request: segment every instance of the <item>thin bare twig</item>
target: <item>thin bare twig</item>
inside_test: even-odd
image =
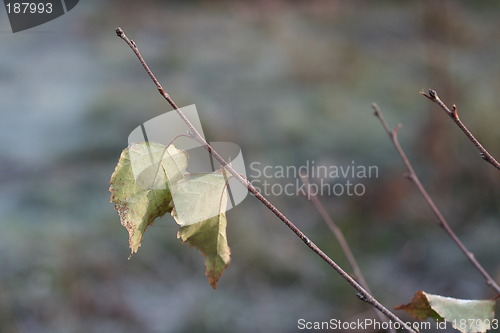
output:
[[[303,183],[307,189],[306,192],[307,197],[311,202],[323,219],[336,238],[350,265],[354,273],[355,278],[366,291],[373,295],[373,293],[370,289],[352,252],[349,245],[346,240],[342,231],[336,224],[328,213],[321,201],[315,194],[309,191],[309,187],[310,183],[307,176],[301,173],[300,176]],[[375,312],[380,321],[388,322],[388,320],[384,315],[377,311]],[[397,331],[391,328],[388,330],[392,333]]]
[[[441,101],[435,90],[429,89],[428,94],[422,90],[420,93],[431,101],[435,103],[441,107],[451,118],[464,133],[468,138],[477,148],[480,152],[481,158],[492,165],[500,171],[500,164],[480,143],[468,129],[459,118],[457,109],[456,105],[453,105],[451,110]]]
[[[401,126],[399,125],[393,130],[390,129],[381,112],[377,104],[373,103],[372,106],[374,110],[374,114],[380,121],[385,130],[389,136],[394,146],[401,157],[409,173],[407,176],[417,187],[432,210],[438,219],[439,224],[452,239],[455,243],[485,279],[487,284],[498,294],[500,293],[500,287],[477,260],[472,252],[470,252],[453,231],[444,217],[420,181],[405,153],[401,147],[398,140],[398,132]]]
[[[410,332],[416,332],[419,330],[415,330],[385,307],[372,296],[336,263],[317,246],[279,210],[272,204],[245,178],[241,175],[216,152],[196,129],[193,125],[163,88],[145,61],[136,45],[136,43],[128,38],[122,29],[118,27],[116,31],[117,36],[124,40],[135,54],[156,86],[161,96],[174,108],[177,113],[186,124],[194,138],[204,146],[207,150],[229,173],[243,185],[260,201],[271,211],[299,238],[314,252],[336,271],[345,280],[357,291],[357,297],[376,308],[389,318],[397,323]]]

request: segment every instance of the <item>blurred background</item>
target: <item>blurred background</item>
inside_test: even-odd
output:
[[[500,157],[499,105],[500,81],[500,4],[496,1],[247,1],[82,1],[68,14],[41,26],[13,35],[4,9],[0,14],[0,332],[296,332],[299,318],[311,321],[344,320],[375,317],[372,309],[356,298],[355,291],[256,200],[250,197],[228,213],[228,238],[232,253],[232,264],[223,274],[216,292],[207,284],[201,253],[176,239],[177,226],[169,215],[157,221],[147,232],[139,252],[129,261],[128,236],[109,200],[109,180],[131,130],[147,120],[170,110],[128,47],[114,33],[118,25],[137,43],[154,72],[180,106],[196,104],[208,140],[233,142],[241,146],[247,166],[256,161],[264,165],[301,166],[308,160],[324,165],[377,165],[379,177],[363,180],[367,192],[362,196],[324,196],[320,198],[345,234],[375,296],[389,308],[408,302],[417,290],[459,298],[486,299],[495,296],[484,280],[436,223],[436,219],[413,185],[402,176],[406,171],[369,104],[377,101],[391,127],[401,123],[400,139],[420,178],[458,235],[493,277],[500,282],[500,180],[498,171],[480,159],[475,148],[442,110],[419,94],[420,89],[434,88],[447,105],[457,104],[461,118],[495,157]],[[309,201],[301,196],[270,196],[271,201],[342,267],[350,269],[336,241]]]

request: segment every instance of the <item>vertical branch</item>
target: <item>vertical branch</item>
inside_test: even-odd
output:
[[[409,173],[408,178],[415,184],[437,218],[440,227],[444,229],[449,236],[470,261],[473,265],[481,274],[485,279],[487,284],[498,294],[500,294],[500,287],[477,260],[472,252],[469,251],[450,227],[447,221],[439,210],[430,196],[423,186],[418,177],[405,153],[401,147],[398,140],[398,132],[400,128],[399,124],[395,129],[391,130],[388,125],[383,116],[378,105],[374,103],[372,107],[374,110],[374,114],[379,120],[389,136],[393,144],[403,161]]]
[[[437,94],[434,90],[430,89],[428,94],[423,91],[419,92],[427,98],[438,105],[443,109],[464,133],[467,137],[476,147],[480,151],[480,155],[482,159],[494,166],[496,169],[500,170],[500,164],[481,144],[469,130],[465,125],[460,119],[458,115],[458,111],[456,105],[453,105],[451,110],[442,102]]]
[[[121,28],[117,27],[116,32],[117,36],[123,40],[133,51],[152,80],[156,86],[160,94],[175,110],[180,117],[185,123],[189,129],[190,135],[207,149],[208,152],[238,181],[263,204],[272,212],[300,239],[315,253],[321,258],[357,291],[357,297],[363,301],[371,305],[377,309],[390,319],[397,323],[402,327],[408,331],[414,333],[418,331],[413,329],[380,303],[337,264],[316,245],[277,208],[262,195],[246,178],[241,175],[214,150],[211,146],[196,129],[194,126],[179,108],[170,96],[166,92],[149,67],[142,56],[135,42],[129,39]]]
[[[342,231],[336,224],[326,210],[324,206],[317,196],[309,191],[309,180],[305,174],[301,174],[300,177],[307,189],[306,195],[323,219],[336,238],[350,265],[354,273],[356,279],[363,288],[368,292],[373,295],[373,293],[370,289],[352,252],[349,245],[346,240]],[[379,320],[386,322],[389,320],[377,311],[376,314]],[[396,332],[393,328],[388,330],[392,333]]]

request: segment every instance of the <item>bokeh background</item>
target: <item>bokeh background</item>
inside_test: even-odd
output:
[[[308,160],[325,165],[378,165],[380,177],[364,181],[368,193],[361,197],[325,196],[320,198],[346,236],[376,297],[389,308],[408,302],[416,290],[460,298],[487,299],[495,295],[442,230],[414,186],[403,177],[404,167],[369,105],[377,101],[391,127],[401,122],[400,140],[421,179],[457,233],[495,279],[500,282],[500,180],[498,171],[480,159],[477,151],[442,111],[419,94],[420,89],[434,88],[446,103],[457,105],[462,119],[494,156],[500,157],[499,105],[500,79],[500,4],[496,1],[160,1],[82,1],[65,16],[36,28],[13,35],[3,8],[0,12],[0,332],[296,332],[299,318],[323,321],[334,318],[346,321],[375,316],[369,306],[359,301],[351,287],[313,253],[256,200],[250,197],[228,213],[228,235],[233,261],[214,292],[207,283],[201,253],[176,240],[177,226],[168,215],[149,228],[139,252],[129,261],[127,233],[109,201],[109,179],[130,131],[145,121],[170,110],[128,48],[114,33],[118,25],[138,44],[153,70],[179,105],[196,104],[208,139],[238,143],[248,164],[257,161],[265,165],[302,165]],[[273,196],[269,198],[339,264],[350,269],[336,241],[310,203],[302,197]]]

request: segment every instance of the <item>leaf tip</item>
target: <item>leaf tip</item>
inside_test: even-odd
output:
[[[230,263],[230,259],[229,259],[222,269],[214,270],[209,269],[208,265],[206,265],[206,270],[205,275],[207,276],[208,280],[209,283],[214,290],[218,287],[217,286],[219,280],[222,275],[222,274],[228,267]]]

